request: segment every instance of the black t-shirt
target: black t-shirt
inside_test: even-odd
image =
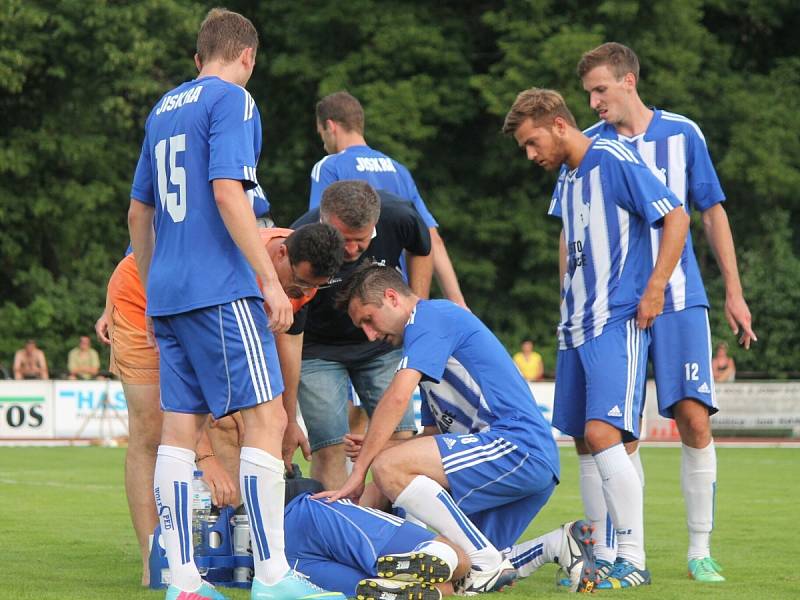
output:
[[[364,253],[356,261],[344,264],[334,279],[334,285],[318,291],[314,298],[297,313],[291,333],[304,331],[303,359],[317,358],[344,363],[355,363],[371,359],[392,350],[392,346],[384,342],[369,342],[363,332],[353,324],[348,314],[335,308],[334,301],[343,281],[364,261],[378,262],[398,269],[403,249],[414,255],[426,256],[432,251],[429,230],[412,204],[390,193],[379,191],[381,199],[381,211],[376,227],[376,235]],[[294,229],[306,224],[319,222],[319,207],[306,213],[290,226]]]

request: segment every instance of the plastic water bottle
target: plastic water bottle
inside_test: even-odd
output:
[[[211,512],[211,492],[209,486],[202,480],[203,472],[199,470],[193,472],[192,491],[192,536],[194,551],[196,556],[200,556],[205,554],[205,548],[204,537],[207,530],[209,517]],[[201,568],[201,576],[204,570]]]

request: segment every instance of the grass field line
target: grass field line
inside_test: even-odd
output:
[[[31,486],[48,487],[72,489],[91,490],[115,490],[121,487],[117,485],[99,484],[91,484],[76,482],[75,483],[55,481],[43,481],[23,480],[0,478],[0,484],[24,486]]]

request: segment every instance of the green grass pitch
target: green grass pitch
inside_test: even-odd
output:
[[[0,547],[2,551],[0,598],[12,600],[121,599],[163,599],[163,593],[139,587],[139,558],[128,515],[123,486],[123,449],[94,448],[0,448]],[[685,555],[687,540],[683,503],[679,487],[679,453],[678,449],[646,448],[642,450],[646,474],[646,540],[653,585],[635,590],[600,593],[606,596],[669,599],[779,600],[800,597],[797,520],[800,498],[800,449],[719,448],[719,481],[713,551],[729,581],[718,585],[700,585],[687,579]],[[524,536],[533,537],[581,514],[577,479],[577,462],[571,449],[562,449],[562,484]],[[497,598],[563,598],[567,593],[554,588],[555,567],[548,566]],[[229,595],[234,600],[249,599],[248,591],[232,590]]]

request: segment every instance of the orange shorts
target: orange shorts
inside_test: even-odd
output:
[[[146,332],[134,325],[127,319],[114,306],[109,327],[109,336],[111,340],[111,353],[109,370],[116,375],[123,383],[132,384],[159,384],[159,357],[157,351],[148,343]]]

